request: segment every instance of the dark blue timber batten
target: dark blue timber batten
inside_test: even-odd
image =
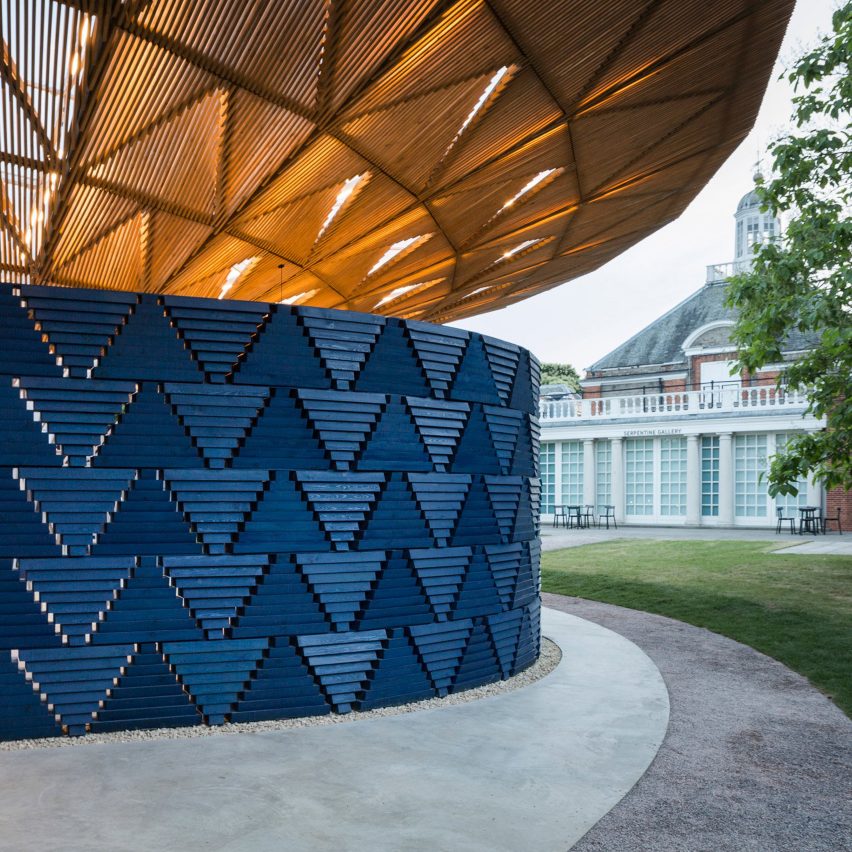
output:
[[[0,739],[340,713],[442,695],[513,675],[533,662],[539,653],[538,428],[535,413],[539,367],[532,355],[514,345],[459,330],[351,312],[109,291],[1,286],[0,331],[7,344],[0,371]]]

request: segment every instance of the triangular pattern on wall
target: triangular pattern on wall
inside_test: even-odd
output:
[[[349,393],[344,396],[338,392],[299,390],[297,396],[299,403],[307,415],[308,421],[323,448],[337,470],[348,470],[352,468],[371,435],[382,412],[386,398],[375,394],[357,394]]]
[[[453,617],[456,619],[500,612],[503,608],[496,586],[485,555],[480,551],[476,551],[473,555],[464,576],[458,596],[453,609]]]
[[[26,556],[58,556],[61,552],[59,542],[50,529],[46,518],[30,500],[18,477],[19,470],[14,468],[1,468],[0,473],[0,516],[5,522],[0,531],[0,557],[14,557],[20,555],[22,542],[26,542]]]
[[[409,320],[406,325],[413,346],[434,394],[439,398],[445,398],[456,375],[465,350],[468,337],[467,333],[446,327],[438,328],[432,325]]]
[[[91,462],[94,467],[107,467],[132,464],[142,467],[156,468],[163,467],[203,467],[203,458],[157,384],[150,382],[142,382],[126,407],[107,431]]]
[[[179,334],[209,380],[219,382],[231,373],[233,366],[244,354],[251,341],[268,317],[270,306],[263,303],[230,301],[227,310],[218,310],[207,302],[200,303],[197,299],[166,295],[163,299],[167,316],[171,319]]]
[[[411,637],[439,695],[446,695],[456,676],[463,652],[467,645],[472,629],[472,621],[468,619],[427,625],[414,625],[409,630]]]
[[[432,613],[426,596],[411,562],[402,551],[394,551],[389,555],[384,567],[358,616],[359,625],[367,629],[398,619],[405,624],[427,623],[433,620]]]
[[[30,649],[13,652],[13,659],[31,682],[32,687],[55,716],[59,724],[70,734],[82,734],[88,729],[107,692],[114,684],[122,669],[131,659],[134,649],[132,644],[116,644],[107,646],[64,647],[55,649]]]
[[[483,343],[485,352],[500,400],[503,405],[508,404],[515,381],[515,377],[517,373],[521,351],[517,346],[492,338],[484,338]]]
[[[292,387],[331,388],[330,376],[322,365],[302,323],[292,309],[274,305],[265,321],[255,333],[245,350],[235,361],[232,369],[234,382],[244,384],[254,384]]]
[[[4,558],[0,560],[0,649],[22,646],[31,647],[56,647],[62,643],[61,633],[49,622],[43,604],[36,599],[32,587],[28,588],[26,580],[15,566],[19,566],[20,561]],[[0,659],[4,656],[0,650]]]
[[[523,610],[512,610],[489,616],[487,622],[492,642],[498,658],[503,679],[511,676],[517,653],[519,640],[523,619]]]
[[[250,680],[248,687],[237,696],[236,709],[230,715],[231,722],[247,722],[328,714],[331,709],[316,681],[294,646],[281,638],[272,640],[271,646],[261,658],[255,677]]]
[[[483,406],[483,413],[500,466],[500,472],[504,474],[511,474],[515,453],[524,419],[527,416],[522,413],[500,407]]]
[[[452,536],[451,543],[455,545],[494,544],[500,543],[501,534],[495,520],[494,514],[481,477],[474,475]]]
[[[426,397],[430,391],[425,372],[418,360],[408,330],[403,322],[394,318],[388,318],[383,329],[359,374],[355,387],[357,391],[387,394],[399,394]]]
[[[455,375],[451,388],[451,395],[453,399],[460,399],[488,404],[499,405],[501,401],[490,367],[481,338],[473,335],[469,340],[462,360]]]
[[[458,548],[439,548],[417,549],[409,551],[409,556],[422,586],[439,621],[445,621],[456,599],[471,558],[471,548],[464,547]]]
[[[104,356],[90,374],[95,378],[185,381],[201,381],[204,375],[192,358],[190,351],[179,338],[176,329],[171,326],[163,306],[155,296],[144,295],[119,328]]]
[[[58,365],[41,331],[37,329],[34,319],[24,308],[20,297],[12,287],[0,286],[0,332],[5,345],[4,358],[4,366],[7,374],[14,375],[61,377],[62,369]]]
[[[386,555],[378,550],[361,553],[322,553],[300,554],[295,557],[298,568],[313,593],[317,596],[323,611],[330,621],[335,631],[344,632],[352,628],[377,577],[384,567]]]
[[[519,515],[519,508],[525,483],[521,477],[502,477],[484,476],[483,479],[493,511],[493,515],[496,520],[505,544],[512,537],[516,522]]]
[[[406,475],[414,493],[418,506],[423,514],[438,545],[446,544],[457,525],[461,508],[466,499],[471,483],[471,476],[464,474],[420,474],[412,473]]]
[[[221,468],[230,462],[238,447],[244,444],[248,433],[266,402],[269,392],[267,387],[232,386],[226,397],[215,385],[165,384],[164,389],[166,402],[171,405],[181,424],[188,433],[193,445],[199,450],[208,466],[212,468]]]
[[[165,576],[169,579],[186,605],[199,628],[204,631],[206,638],[223,638],[249,600],[253,591],[268,568],[270,560],[268,555],[237,556],[231,554],[214,556],[167,556],[162,559]]]
[[[58,448],[50,441],[46,426],[35,421],[33,410],[20,386],[21,378],[0,376],[0,461],[0,465],[11,467],[21,465],[33,466],[62,465],[62,460]],[[27,381],[32,382],[37,380],[28,376]]]
[[[165,552],[172,554],[198,554],[202,552],[201,544],[161,480],[157,479],[154,471],[142,470],[109,520],[94,549],[95,555],[117,554],[154,555]]]
[[[130,729],[200,725],[203,719],[154,643],[140,643],[128,663],[123,667],[113,686],[108,689],[96,712],[91,726],[93,732],[106,732]]]
[[[400,399],[395,397],[387,397],[380,417],[358,459],[358,470],[414,471],[432,471],[432,462],[415,426],[410,412]]]
[[[34,377],[22,377],[16,381],[22,401],[32,413],[33,420],[42,427],[66,466],[84,467],[98,450],[106,433],[114,427],[137,391],[137,386],[134,382],[85,379],[58,379]]]
[[[252,639],[240,640],[218,639],[204,642],[163,642],[161,646],[165,659],[202,714],[208,724],[222,724],[236,707],[239,695],[248,688],[251,675],[269,645],[269,639]]]
[[[177,469],[163,469],[162,475],[167,487],[174,495],[180,510],[188,521],[192,532],[200,539],[208,553],[224,553],[236,540],[237,536],[256,507],[268,482],[269,472],[265,470],[211,471]]]
[[[453,685],[453,692],[475,687],[487,682],[492,679],[494,669],[499,663],[485,619],[474,619],[472,631],[463,652]]]
[[[489,429],[481,406],[473,405],[471,410],[452,463],[452,469],[454,473],[500,473],[501,467]]]
[[[249,429],[233,462],[234,468],[267,466],[273,469],[330,469],[331,463],[329,455],[322,447],[309,422],[305,411],[296,401],[295,392],[280,388],[272,388],[264,406],[258,412],[257,416]]]
[[[295,477],[301,492],[328,538],[337,550],[346,550],[353,546],[366,526],[366,520],[378,498],[385,480],[384,473],[368,473],[299,471]]]
[[[366,710],[385,705],[407,703],[431,698],[435,693],[426,669],[418,655],[412,640],[402,627],[390,630],[387,646],[381,651],[377,666],[371,673],[371,678],[366,690],[366,695],[359,705],[359,710]]]
[[[92,635],[92,641],[97,644],[116,643],[132,641],[154,641],[159,639],[190,640],[200,638],[201,634],[187,607],[154,557],[141,557],[138,565],[132,568],[129,577],[124,581],[114,600],[109,601],[105,612]]]
[[[309,337],[335,387],[341,390],[346,390],[353,387],[370,351],[373,349],[385,323],[385,318],[374,315],[348,311],[332,322],[324,312],[307,308],[302,310],[302,320],[308,332]],[[340,345],[341,330],[345,333],[350,345],[344,348]]]
[[[97,299],[85,300],[85,322],[80,322],[81,308],[79,290],[58,290],[54,287],[27,286],[22,289],[22,302],[34,322],[35,329],[41,332],[62,371],[66,376],[84,378],[90,377],[110,346],[119,329],[127,320],[137,301],[137,294],[122,292],[99,293]]]
[[[415,499],[409,482],[403,473],[396,472],[389,474],[377,501],[366,520],[366,527],[359,541],[359,546],[363,548],[376,547],[396,548],[413,547],[428,547],[433,543],[429,528]]]
[[[306,501],[295,480],[295,473],[279,471],[273,473],[272,477],[258,494],[257,506],[245,520],[238,525],[239,533],[233,552],[244,553],[303,550],[329,550],[331,540],[325,533],[317,515]]]
[[[116,558],[86,557],[77,559],[57,558],[18,560],[17,567],[21,578],[37,603],[65,644],[84,645],[89,641],[91,634],[132,573],[136,563],[135,557],[125,556]]]
[[[59,736],[61,730],[53,712],[39,694],[26,679],[26,672],[19,670],[18,665],[11,658],[7,650],[0,654],[0,693],[3,697],[0,707],[0,741],[5,740]]]
[[[250,598],[240,607],[231,633],[234,638],[260,637],[284,634],[319,633],[331,631],[330,619],[322,611],[317,597],[292,560],[284,554],[274,558],[259,578]]]
[[[124,498],[137,472],[131,469],[112,469],[101,471],[76,468],[18,468],[17,478],[36,510],[41,513],[51,534],[67,555],[88,555]]]
[[[315,636],[298,636],[297,640],[300,650],[330,703],[339,714],[349,712],[360,699],[367,687],[369,673],[377,663],[379,654],[386,640],[387,634],[383,629],[352,633],[339,633]]]
[[[470,406],[463,402],[440,401],[411,397],[405,397],[405,403],[412,416],[417,431],[430,456],[436,471],[448,471],[452,459],[455,454],[470,413]]]
[[[524,556],[525,545],[519,543],[503,545],[490,545],[485,548],[485,552],[498,593],[504,609],[509,609],[512,605],[512,600]]]

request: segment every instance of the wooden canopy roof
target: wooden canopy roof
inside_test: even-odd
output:
[[[103,0],[89,3],[48,0],[0,0],[2,59],[0,66],[0,276],[2,280],[309,304],[444,321],[509,304],[591,271],[678,215],[751,128],[794,0],[455,0]]]

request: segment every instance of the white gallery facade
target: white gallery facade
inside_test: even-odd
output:
[[[540,404],[542,511],[545,521],[553,518],[555,507],[570,505],[612,506],[618,523],[674,525],[771,526],[777,523],[777,510],[797,519],[799,506],[824,506],[823,488],[810,480],[798,482],[798,495],[773,498],[767,492],[766,474],[770,458],[796,433],[821,429],[825,423],[805,414],[808,405],[804,394],[783,384],[784,365],[814,344],[798,332],[784,342],[782,361],[751,375],[730,375],[737,353],[728,336],[737,316],[725,304],[728,276],[748,265],[755,245],[780,233],[780,223],[759,209],[758,197],[751,191],[740,200],[735,216],[735,262],[707,267],[706,285],[587,369],[581,395],[565,394],[562,386],[543,386]]]
[[[541,426],[542,515],[552,521],[555,505],[613,505],[617,522],[639,524],[729,526],[770,526],[776,523],[777,509],[796,518],[798,506],[822,506],[822,487],[811,481],[800,481],[798,496],[770,498],[764,474],[770,457],[796,432],[821,428],[821,422],[804,415],[805,399],[797,394],[771,395],[769,387],[725,390],[712,395],[694,391],[599,399],[542,401]]]

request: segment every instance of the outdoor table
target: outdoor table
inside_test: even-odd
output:
[[[819,507],[811,506],[805,506],[797,508],[800,514],[799,525],[799,534],[801,535],[805,532],[809,532],[816,535],[819,531],[819,524],[817,514],[819,511]]]

